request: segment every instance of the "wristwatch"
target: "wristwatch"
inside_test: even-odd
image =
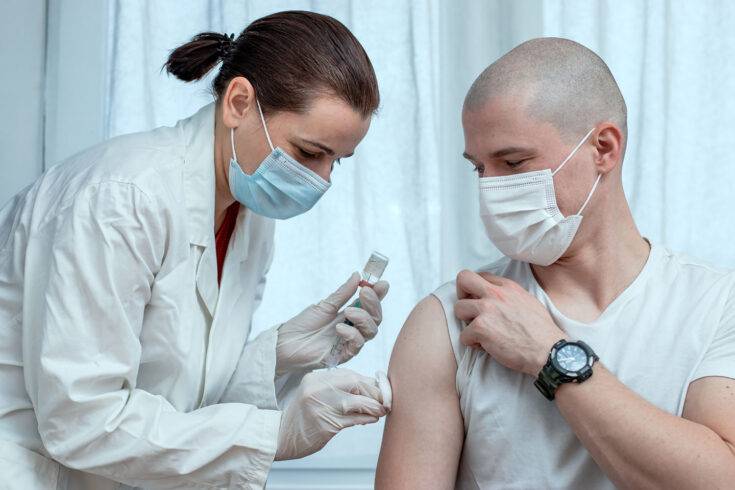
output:
[[[552,346],[547,362],[541,370],[534,384],[548,400],[553,401],[555,397],[555,391],[562,383],[575,382],[581,383],[589,378],[593,373],[592,366],[599,358],[587,344],[579,340],[573,341],[562,339]]]

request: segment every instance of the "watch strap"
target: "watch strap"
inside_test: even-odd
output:
[[[550,355],[548,361],[541,370],[534,384],[536,387],[548,400],[553,401],[555,398],[555,391],[562,383],[571,381],[573,379],[560,372],[553,366]]]
[[[552,346],[546,363],[541,370],[534,384],[539,391],[550,401],[555,400],[555,391],[561,384],[574,381],[582,383],[592,375],[592,364],[600,359],[587,344],[581,341],[570,341],[563,338]],[[573,343],[579,345],[586,353],[591,362],[581,370],[576,377],[569,376],[559,370],[553,363],[552,358],[555,352],[568,343]]]

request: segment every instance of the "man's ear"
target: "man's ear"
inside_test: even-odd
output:
[[[610,121],[599,124],[593,134],[592,141],[597,151],[595,162],[598,173],[605,174],[611,171],[618,166],[621,162],[623,154],[623,137],[622,132],[616,124]]]
[[[243,77],[235,77],[230,81],[222,99],[222,116],[224,124],[229,128],[235,128],[239,127],[246,115],[252,110],[257,110],[254,88],[247,78]]]

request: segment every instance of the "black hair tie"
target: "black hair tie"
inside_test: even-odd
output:
[[[227,57],[233,49],[234,43],[234,32],[228,35],[225,33],[223,37],[218,40],[217,54],[219,59],[223,59]]]

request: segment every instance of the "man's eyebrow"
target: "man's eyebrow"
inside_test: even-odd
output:
[[[507,147],[496,151],[490,154],[490,158],[499,158],[510,154],[531,152],[532,150],[530,148],[514,147]],[[470,160],[478,160],[468,153],[464,151],[463,156],[464,158]]]
[[[529,152],[532,150],[528,148],[516,147],[507,147],[496,151],[491,154],[491,158],[497,158],[505,156],[511,154]]]

